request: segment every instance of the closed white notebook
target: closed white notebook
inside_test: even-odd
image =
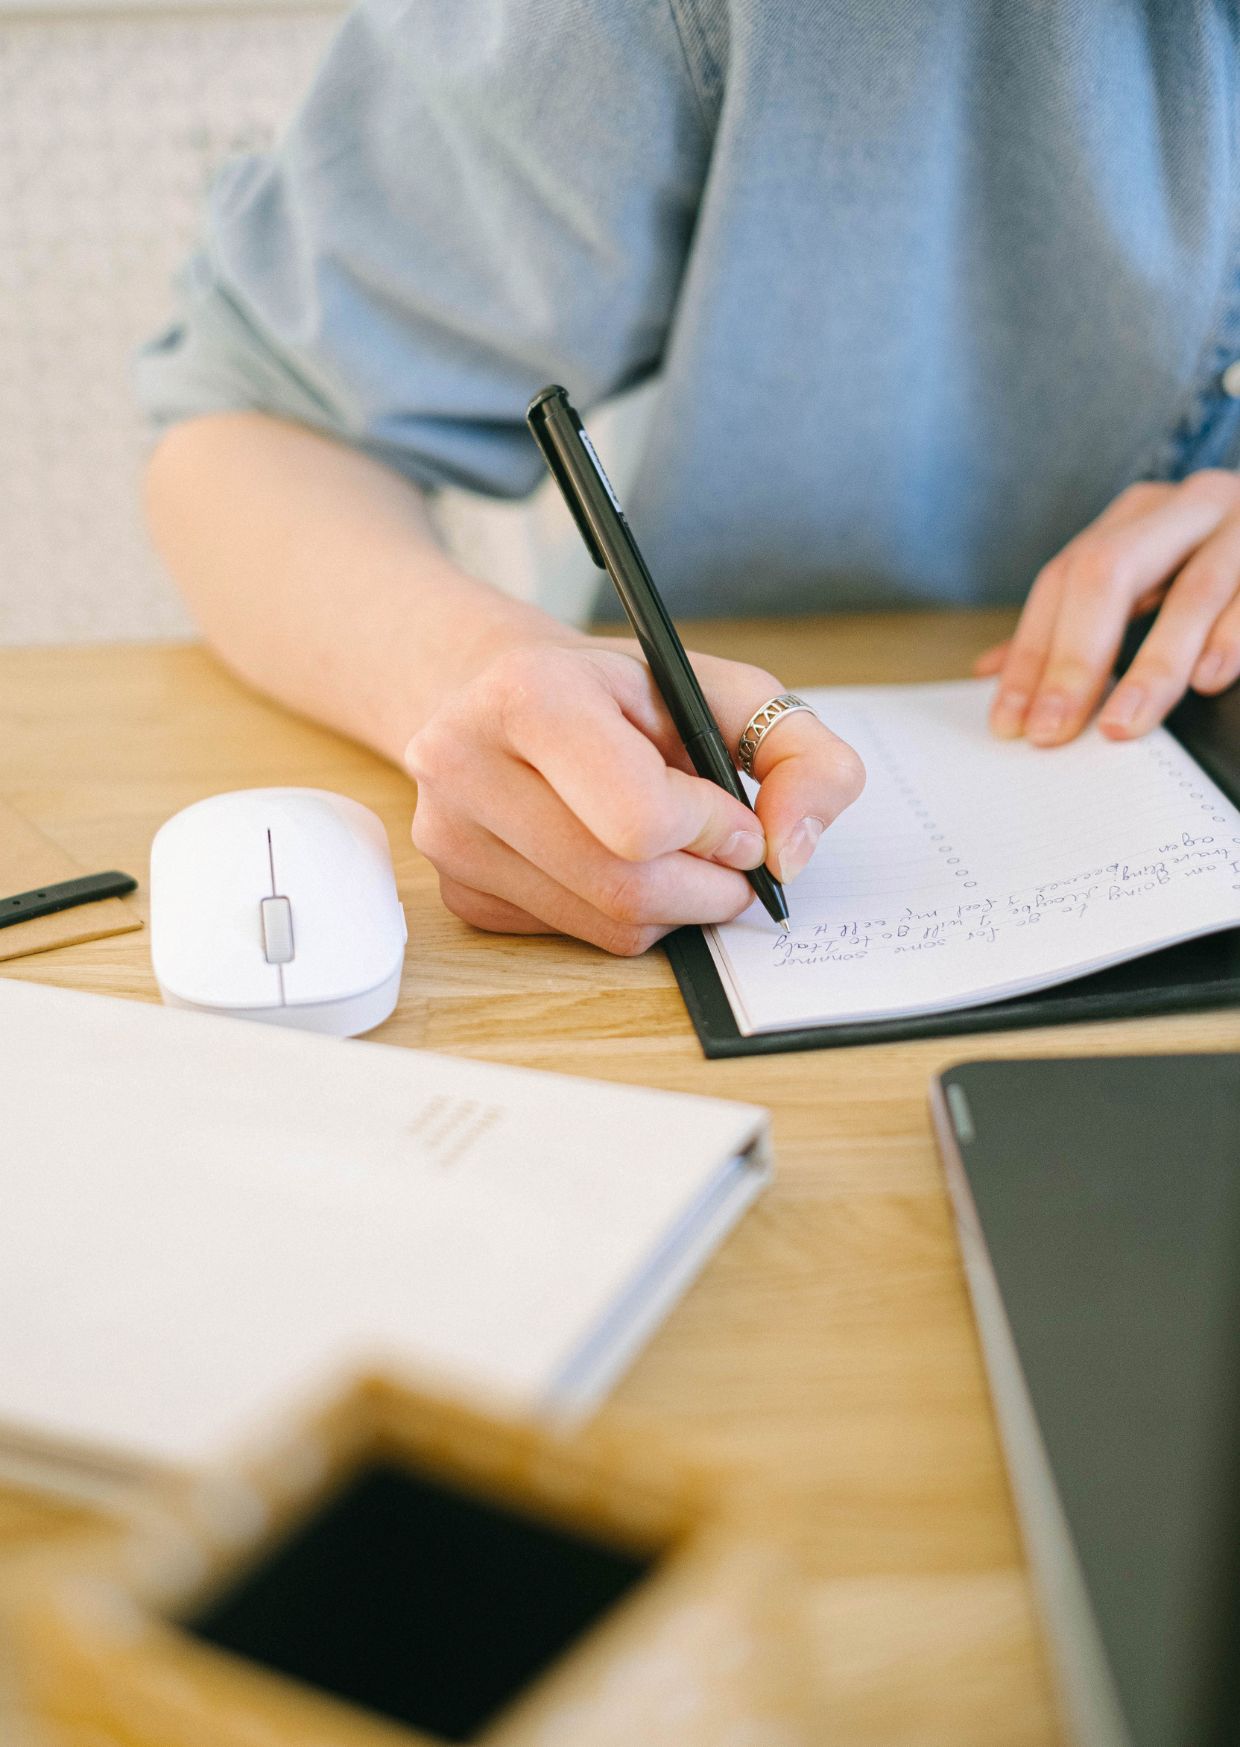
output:
[[[1160,729],[1135,742],[1112,743],[1091,726],[1078,740],[1053,750],[997,740],[986,728],[992,681],[974,680],[942,684],[826,688],[804,694],[829,726],[858,749],[868,771],[865,792],[827,831],[809,868],[787,891],[792,932],[784,936],[756,902],[736,921],[706,933],[741,1034],[948,1011],[1039,990],[1188,939],[1240,925],[1240,812],[1170,734]]]
[[[0,980],[0,1059],[4,1060],[0,1174],[0,1445],[78,1457],[83,1466],[212,1464],[277,1414],[357,1365],[385,1360],[516,1406],[579,1410],[602,1388],[761,1186],[767,1170],[765,1113],[750,1106],[586,1081]]]

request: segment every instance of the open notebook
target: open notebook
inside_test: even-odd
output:
[[[0,1465],[57,1484],[102,1482],[143,1467],[208,1465],[359,1366],[383,1362],[440,1377],[446,1386],[519,1407],[580,1412],[606,1387],[767,1179],[766,1114],[751,1106],[486,1064],[0,979],[0,1038],[5,1084],[0,1152]]]
[[[866,792],[828,831],[811,866],[788,891],[791,934],[781,934],[756,902],[736,922],[704,931],[713,969],[739,1038],[871,1025],[1008,1002],[1201,936],[1240,926],[1240,811],[1170,732],[1159,730],[1139,741],[1115,745],[1090,728],[1076,743],[1050,751],[992,738],[985,723],[993,683],[973,680],[943,684],[830,688],[805,694],[832,728],[857,748],[868,770]],[[704,973],[699,955],[690,979],[700,987]]]

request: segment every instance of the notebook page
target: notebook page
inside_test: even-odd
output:
[[[1093,728],[1068,746],[1047,751],[991,737],[985,722],[994,682],[973,680],[945,684],[821,689],[804,694],[831,727],[857,748],[867,768],[866,792],[824,835],[812,864],[788,890],[791,933],[784,936],[756,902],[736,921],[706,933],[742,1034],[814,1024],[944,1011],[1032,991],[1197,935],[1240,924],[1240,813],[1166,730],[1132,743],[1109,743]]]

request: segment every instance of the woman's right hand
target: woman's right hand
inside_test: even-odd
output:
[[[761,784],[756,814],[718,786],[693,773],[635,643],[570,636],[509,647],[436,709],[408,744],[404,761],[419,786],[412,840],[436,867],[446,906],[474,926],[506,933],[569,933],[618,954],[638,955],[679,924],[730,921],[754,899],[744,872],[763,862],[787,884],[805,867],[823,829],[860,794],[865,775],[858,756],[809,712],[782,720],[761,743],[754,772]],[[784,687],[760,668],[694,655],[693,666],[729,747],[735,747],[750,716]]]

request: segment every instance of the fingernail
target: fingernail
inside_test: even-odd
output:
[[[808,863],[825,828],[825,823],[821,819],[811,816],[802,819],[781,845],[777,858],[779,877],[782,882],[787,883],[795,879]]]
[[[1050,694],[1036,702],[1026,727],[1027,738],[1039,744],[1052,742],[1060,736],[1066,717],[1066,704],[1064,699],[1056,694]]]
[[[1027,694],[1013,691],[1003,691],[997,696],[992,707],[991,716],[991,730],[1001,737],[1016,737],[1020,733],[1028,703]]]
[[[722,864],[744,871],[756,868],[765,860],[766,852],[765,839],[760,833],[738,829],[726,839],[715,852],[714,859]]]
[[[1119,686],[1107,703],[1099,719],[1102,728],[1113,727],[1127,729],[1133,725],[1145,703],[1146,694],[1143,688],[1135,684]]]
[[[1195,669],[1192,682],[1194,687],[1207,689],[1215,685],[1221,676],[1225,665],[1223,655],[1216,651],[1204,654]]]

